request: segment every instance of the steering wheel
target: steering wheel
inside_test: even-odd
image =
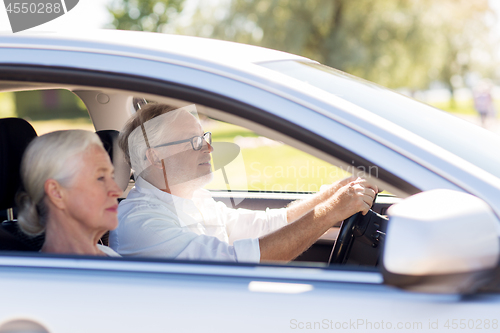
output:
[[[337,263],[341,264],[346,262],[350,246],[354,237],[354,233],[353,233],[359,219],[365,217],[359,212],[349,217],[343,221],[339,232],[333,248],[329,259],[328,264]]]
[[[344,220],[341,226],[337,239],[330,255],[329,264],[344,264],[348,261],[360,265],[377,266],[380,255],[380,250],[379,243],[385,239],[385,235],[388,219],[370,209],[365,216],[359,212]]]

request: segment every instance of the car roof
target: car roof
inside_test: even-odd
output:
[[[188,36],[131,31],[109,30],[101,30],[54,32],[23,32],[14,34],[10,33],[0,33],[0,46],[12,46],[26,48],[49,49],[63,49],[115,54],[117,53],[132,54],[146,58],[149,56],[160,55],[167,58],[171,57],[178,58],[208,61],[214,63],[233,67],[245,63],[255,63],[285,60],[310,60],[306,58],[288,53],[250,45],[212,39]]]

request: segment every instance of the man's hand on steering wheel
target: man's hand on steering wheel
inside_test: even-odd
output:
[[[349,181],[336,183],[310,199],[287,208],[287,218],[289,224],[273,232],[259,238],[261,261],[272,260],[291,260],[306,250],[323,234],[338,222],[345,220],[346,218],[359,212],[367,213],[373,202],[377,188],[364,179],[358,178]],[[335,186],[346,183],[342,186]]]
[[[349,182],[338,190],[336,192],[330,200],[332,211],[337,221],[341,221],[361,211],[364,216],[368,212],[372,205],[375,197],[378,192],[378,188],[364,179],[358,178],[357,179]]]
[[[348,183],[339,190],[332,199],[336,200],[335,205],[341,215],[339,221],[343,220],[337,239],[331,253],[328,264],[334,263],[337,264],[346,262],[349,251],[349,245],[353,235],[353,228],[357,221],[361,217],[359,213],[366,215],[372,206],[378,190],[376,186],[371,184],[365,179],[358,178]]]

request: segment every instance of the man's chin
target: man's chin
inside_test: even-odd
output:
[[[214,176],[212,172],[206,173],[208,174],[203,175],[196,180],[199,180],[201,185],[202,182],[203,184],[199,187],[202,187],[208,184],[213,180]]]
[[[188,186],[191,188],[195,189],[202,188],[213,180],[213,176],[214,177],[212,172],[209,172],[198,177],[175,185],[178,186]]]

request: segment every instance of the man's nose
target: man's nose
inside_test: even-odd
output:
[[[203,142],[203,146],[202,150],[203,150],[207,149],[209,152],[210,153],[214,150],[213,146],[204,138]],[[206,147],[205,145],[206,143]]]
[[[205,140],[208,149],[210,154],[212,152],[213,152],[214,149],[212,145],[206,141]]]

